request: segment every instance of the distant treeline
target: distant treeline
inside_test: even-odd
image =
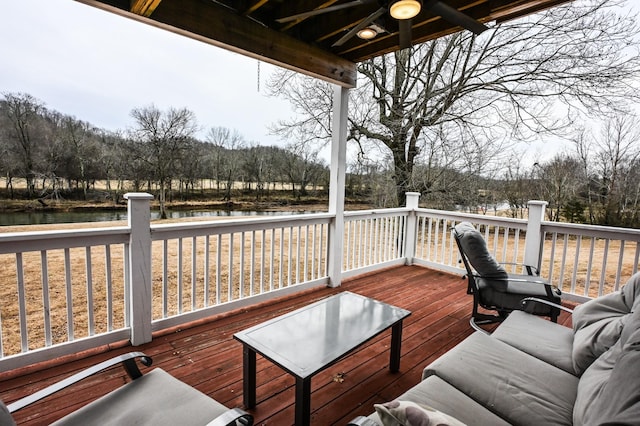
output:
[[[246,141],[238,132],[222,127],[211,127],[203,141],[194,136],[197,126],[193,114],[187,110],[158,111],[154,106],[133,110],[131,129],[116,131],[103,130],[76,118],[46,108],[42,102],[27,94],[4,93],[0,101],[0,170],[5,181],[5,197],[34,199],[53,198],[63,193],[85,200],[101,191],[116,201],[126,191],[151,191],[163,202],[176,197],[186,200],[212,196],[228,202],[239,196],[261,200],[277,192],[298,199],[311,195],[325,197],[329,186],[329,166],[319,157],[319,151],[299,143],[292,143],[283,148]],[[479,213],[495,212],[505,209],[511,217],[523,217],[528,200],[537,199],[548,201],[547,220],[633,227],[640,226],[640,132],[633,117],[616,117],[606,124],[601,134],[575,137],[575,152],[558,154],[551,160],[524,167],[520,161],[504,162],[499,169],[478,165],[474,171],[449,165],[435,151],[415,164],[407,187],[422,194],[420,205],[447,210],[463,210]],[[392,162],[389,158],[375,161],[355,161],[347,166],[346,195],[377,207],[392,207],[398,204]]]

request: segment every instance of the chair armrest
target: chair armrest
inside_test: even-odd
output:
[[[230,425],[247,426],[253,426],[253,416],[243,410],[239,408],[233,408],[223,413],[207,424],[206,426],[226,426]]]
[[[562,305],[551,302],[547,300],[533,297],[528,297],[521,300],[521,306],[523,311],[527,312],[527,307],[530,302],[536,303],[540,303],[560,309],[571,314],[573,313],[573,310]]]
[[[16,401],[6,406],[10,413],[17,411],[88,377],[113,366],[122,363],[129,376],[134,380],[142,376],[134,358],[140,358],[140,362],[146,366],[152,365],[152,359],[141,352],[131,352],[110,359],[86,369],[30,395]]]
[[[528,275],[533,276],[538,276],[539,272],[538,268],[532,265],[525,264],[512,262],[500,262],[500,265],[521,266],[521,267],[526,268],[525,269]]]
[[[358,416],[351,420],[350,420],[347,426],[380,426],[376,422],[364,416]]]
[[[551,286],[549,282],[536,276],[530,276],[532,278],[519,278],[511,276],[509,277],[490,277],[477,274],[473,274],[475,278],[479,278],[487,280],[511,282],[519,282],[537,284]],[[523,276],[530,277],[525,275],[521,275]]]

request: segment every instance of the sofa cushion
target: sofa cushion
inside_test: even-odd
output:
[[[455,426],[464,426],[464,424],[453,417],[432,408],[426,405],[420,404],[411,401],[395,400],[390,402],[382,404],[375,404],[374,407],[384,426],[444,426],[448,425]]]
[[[573,417],[575,425],[606,424],[637,424],[640,417],[640,370],[637,363],[639,359],[640,341],[640,309],[628,317],[628,320],[617,342],[589,366],[580,379]],[[631,420],[631,423],[623,423],[623,419]],[[613,422],[613,418],[621,420]]]
[[[468,222],[461,222],[455,226],[455,231],[463,251],[472,266],[478,273],[484,277],[498,278],[498,280],[487,280],[487,284],[496,289],[505,292],[507,284],[506,278],[509,276],[506,271],[489,252],[482,234],[474,228],[472,224]]]
[[[571,425],[578,381],[577,377],[534,357],[484,333],[476,332],[428,366],[423,373],[424,378],[435,374],[511,424],[538,425],[544,424]]]
[[[438,410],[450,414],[460,421],[467,424],[501,426],[508,426],[508,423],[466,395],[437,376],[430,376],[399,396],[397,399],[425,404]],[[381,421],[376,412],[369,417],[380,424]]]
[[[492,336],[516,348],[574,375],[572,356],[573,340],[573,329],[521,311],[514,311],[506,318],[492,334]]]
[[[572,355],[575,374],[581,375],[589,366],[596,359],[614,345],[620,336],[626,322],[628,314],[640,303],[640,272],[631,277],[620,291],[593,299],[576,307],[572,316],[574,335],[573,351]]]

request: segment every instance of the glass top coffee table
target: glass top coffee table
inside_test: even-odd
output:
[[[295,425],[310,425],[310,410],[311,380],[312,376],[328,367],[361,345],[387,329],[392,328],[390,352],[390,371],[395,372],[399,370],[401,346],[402,322],[411,312],[364,296],[349,292],[342,292],[281,316],[275,318],[235,334],[234,338],[243,343],[243,397],[246,408],[253,408],[256,404],[256,354],[258,353],[294,376],[296,381]]]

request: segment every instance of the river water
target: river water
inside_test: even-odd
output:
[[[94,210],[90,211],[73,211],[69,212],[53,211],[48,212],[44,211],[0,213],[0,226],[26,225],[33,224],[45,224],[68,223],[115,221],[127,220],[127,211],[99,210]],[[168,212],[168,217],[173,218],[222,217],[245,216],[277,216],[297,214],[307,212],[283,212],[253,211],[209,210],[177,210]],[[156,219],[160,216],[158,211],[151,211],[151,218]]]

